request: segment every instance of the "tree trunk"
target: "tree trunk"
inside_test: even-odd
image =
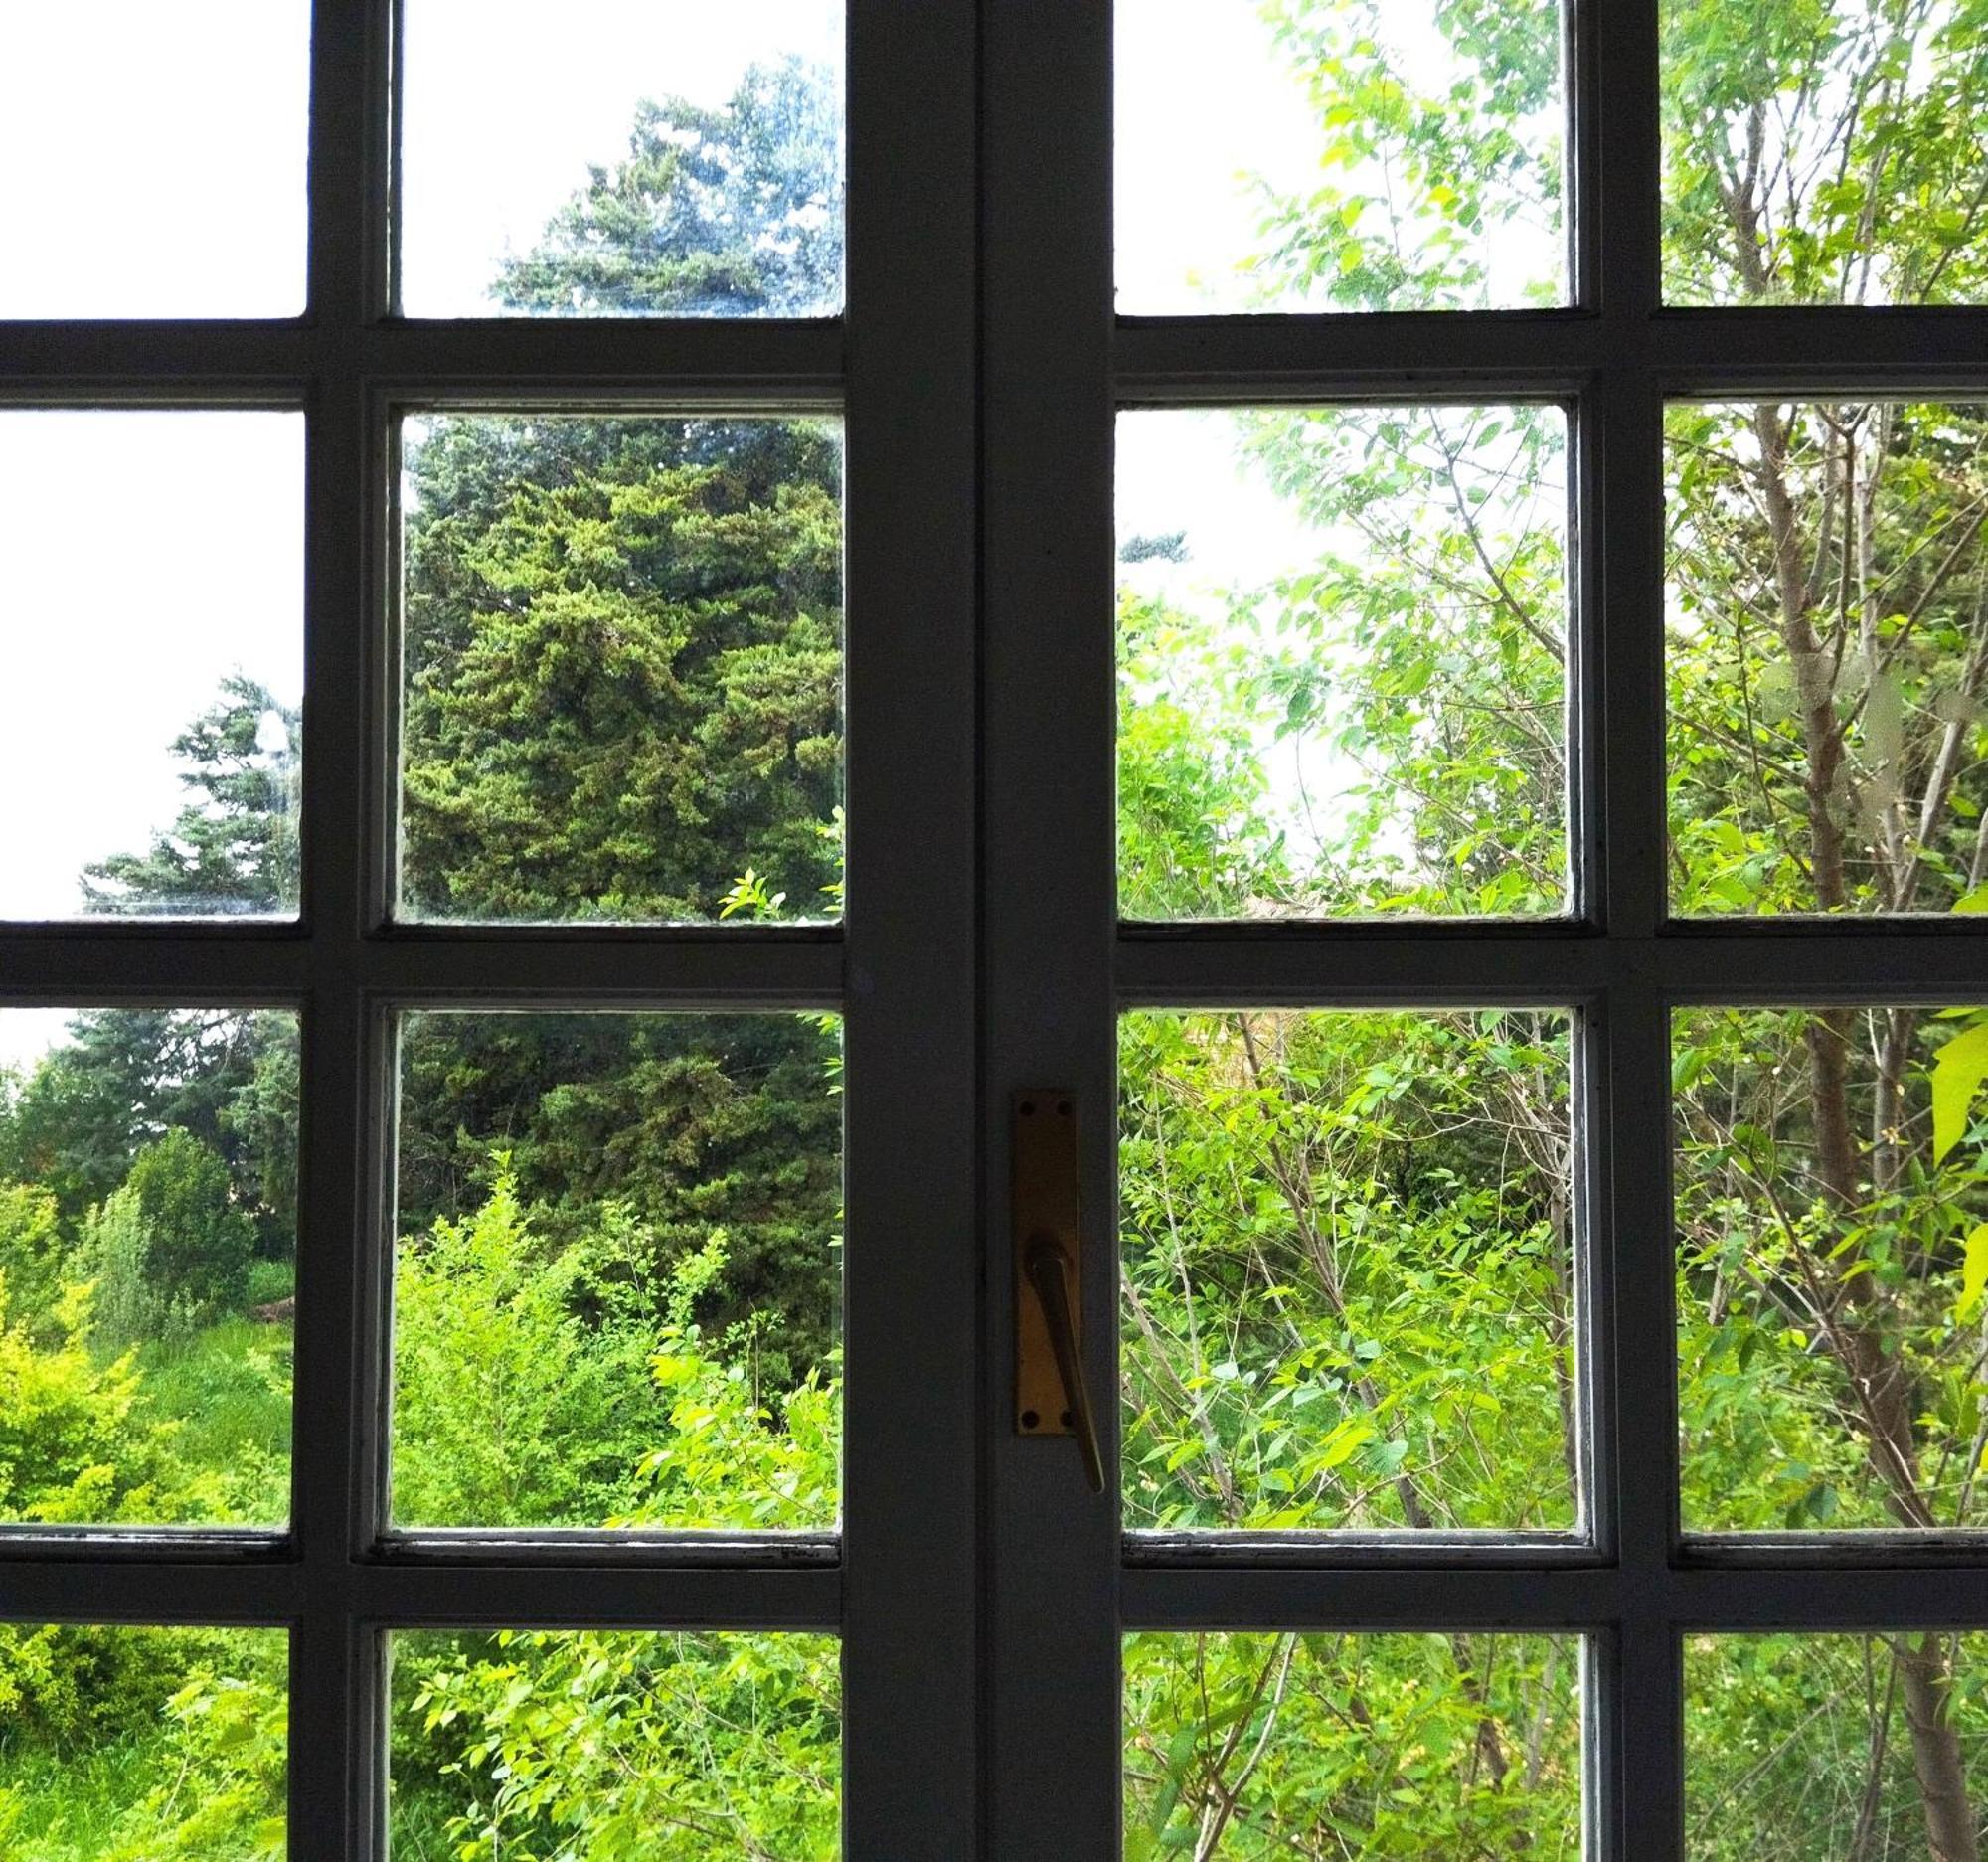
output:
[[[1760,447],[1758,480],[1769,525],[1782,644],[1791,664],[1803,728],[1809,856],[1817,910],[1840,911],[1848,904],[1843,830],[1837,790],[1846,752],[1837,703],[1835,661],[1825,652],[1812,620],[1810,583],[1786,468],[1788,432],[1771,405],[1754,409],[1753,428]],[[1852,1387],[1867,1442],[1867,1455],[1895,1517],[1908,1529],[1935,1524],[1921,1490],[1911,1390],[1899,1351],[1887,1348],[1890,1297],[1869,1271],[1842,1278],[1831,1261],[1813,1262],[1831,1347]],[[1901,1655],[1901,1679],[1931,1853],[1937,1862],[1981,1862],[1958,1739],[1943,1713],[1952,1681],[1946,1655],[1936,1636],[1927,1634]],[[1833,1206],[1847,1217],[1861,1204],[1861,1155],[1849,1104],[1849,1056],[1856,1012],[1843,1008],[1810,1014],[1806,1029],[1818,1175]],[[1846,494],[1846,521],[1856,503]]]

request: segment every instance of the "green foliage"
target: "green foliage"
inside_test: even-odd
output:
[[[138,1153],[124,1187],[136,1200],[138,1219],[147,1235],[146,1268],[155,1294],[167,1311],[202,1320],[243,1307],[255,1240],[254,1224],[238,1205],[225,1160],[186,1129],[174,1128]]]
[[[649,1331],[621,1300],[589,1320],[578,1308],[592,1288],[582,1254],[548,1248],[530,1233],[512,1176],[505,1173],[482,1211],[461,1223],[439,1220],[428,1234],[397,1248],[395,1274],[394,1513],[400,1523],[424,1526],[591,1525],[629,1509],[635,1465],[657,1434],[662,1414],[647,1372]]]
[[[1568,1527],[1574,1521],[1573,1304],[1567,1030],[1556,1018],[1492,1012],[1480,1016],[1265,1013],[1127,1016],[1120,1048],[1126,1505],[1132,1523],[1169,1527]]]
[[[1581,1854],[1577,1648],[1572,1640],[1539,1636],[1139,1634],[1126,1637],[1125,1862],[1162,1862],[1163,1858],[1311,1859],[1528,1855],[1574,1860]]]
[[[831,74],[792,60],[749,68],[726,106],[709,110],[677,96],[638,105],[625,162],[589,170],[589,184],[557,213],[534,253],[506,264],[493,294],[504,308],[545,314],[820,315],[834,312],[841,300],[844,199],[840,93]]]
[[[220,700],[170,746],[184,765],[180,780],[198,798],[182,809],[169,830],[155,835],[146,854],[117,854],[84,869],[84,901],[90,911],[147,917],[264,915],[295,912],[299,895],[300,718],[297,708],[284,706],[263,686],[238,673],[223,679]]]
[[[427,447],[414,450],[409,469],[424,493],[409,527],[411,684],[405,719],[403,887],[417,912],[439,917],[712,919],[743,864],[781,876],[793,896],[815,898],[829,876],[819,830],[839,797],[840,527],[833,440],[821,434],[808,478],[768,477],[787,464],[788,442],[746,429],[709,439],[730,457],[668,459],[697,436],[637,423],[592,423],[577,440],[599,457],[552,462],[511,423],[479,419],[445,423],[448,476],[498,474],[494,511],[426,495]]]
[[[399,1681],[400,1650],[426,1638],[398,1638],[396,1701],[428,1740],[447,1739],[460,1756],[445,1768],[465,1781],[464,1807],[449,1821],[450,1853],[466,1862],[532,1854],[574,1862],[700,1862],[717,1852],[827,1862],[839,1854],[839,1648],[834,1638],[789,1634],[729,1635],[506,1633],[421,1676],[412,1689]]]

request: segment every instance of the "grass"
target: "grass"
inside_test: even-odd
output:
[[[237,1493],[242,1524],[276,1525],[287,1516],[292,1425],[290,1375],[293,1329],[291,1323],[229,1319],[185,1338],[149,1341],[139,1347],[143,1408],[150,1416],[180,1424],[172,1452],[190,1472],[228,1476]]]
[[[12,1862],[93,1862],[135,1834],[127,1820],[170,1763],[170,1736],[162,1729],[156,1735],[64,1752],[38,1745],[0,1746],[0,1851]]]

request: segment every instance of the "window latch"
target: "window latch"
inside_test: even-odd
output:
[[[1076,1101],[1071,1094],[1052,1090],[1023,1090],[1013,1099],[1011,1199],[1015,1265],[1016,1370],[1016,1429],[1026,1436],[1075,1435],[1088,1485],[1095,1494],[1105,1490],[1102,1456],[1082,1364],[1082,1235],[1079,1204]]]

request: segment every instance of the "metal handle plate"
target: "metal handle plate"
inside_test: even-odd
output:
[[[1082,1370],[1082,1225],[1080,1219],[1077,1106],[1069,1092],[1025,1089],[1015,1095],[1012,1107],[1012,1219],[1015,1283],[1017,1433],[1030,1436],[1075,1435],[1090,1490],[1103,1492],[1103,1468],[1095,1423]]]

